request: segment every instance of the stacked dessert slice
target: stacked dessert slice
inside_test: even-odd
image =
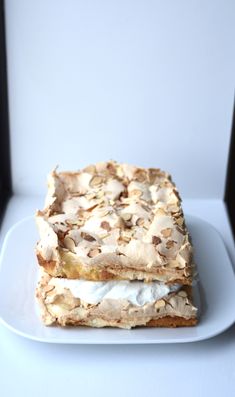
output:
[[[197,311],[192,302],[192,286],[194,267],[192,263],[192,247],[184,220],[179,194],[169,175],[158,169],[145,169],[109,161],[90,166],[78,172],[52,172],[49,177],[47,198],[44,210],[37,212],[36,217],[40,238],[36,248],[36,253],[42,272],[37,289],[37,295],[42,311],[42,318],[45,324],[76,325],[85,325],[95,327],[108,326],[126,328],[138,326],[163,326],[170,327],[195,325],[197,321]]]

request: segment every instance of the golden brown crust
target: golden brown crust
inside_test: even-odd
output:
[[[154,319],[150,320],[146,325],[146,327],[165,327],[169,328],[194,326],[198,323],[198,319],[196,318],[186,319],[182,317],[174,317],[166,316],[162,318]]]
[[[145,327],[156,327],[154,328],[161,327],[170,328],[185,327],[194,326],[198,323],[198,319],[196,318],[186,319],[182,317],[173,316],[175,317],[168,316],[166,316],[162,318],[152,319],[145,324],[137,325],[136,328]],[[129,328],[128,326],[126,327],[125,324],[118,322],[120,321],[112,322],[105,321],[102,319],[97,319],[97,323],[99,320],[102,325],[101,326],[97,326],[93,324],[87,323],[86,321],[82,320],[76,320],[72,318],[67,318],[67,319],[66,323],[62,324],[58,324],[65,327],[67,326],[71,326],[104,327],[125,328]]]

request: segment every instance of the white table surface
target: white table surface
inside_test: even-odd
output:
[[[0,324],[0,397],[11,396],[58,396],[70,395],[89,396],[141,396],[145,395],[174,396],[181,396],[184,392],[191,396],[233,396],[235,391],[235,325],[219,336],[206,341],[187,344],[175,345],[90,346],[68,345],[50,345],[28,340],[16,335]],[[235,261],[234,246],[225,208],[222,200],[185,200],[183,206],[186,213],[198,216],[210,222],[220,231],[234,265]],[[1,229],[0,239],[1,243],[6,232],[12,224],[26,216],[30,215],[38,208],[42,208],[43,202],[41,197],[21,197],[12,197],[9,203]]]

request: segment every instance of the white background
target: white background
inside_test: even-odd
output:
[[[6,18],[12,162],[14,189],[15,194],[8,206],[0,236],[1,242],[8,228],[21,217],[32,215],[36,208],[42,208],[45,191],[45,175],[58,163],[61,169],[77,169],[90,162],[112,158],[141,165],[162,167],[172,173],[183,197],[185,211],[209,221],[219,230],[234,262],[235,257],[232,237],[222,197],[224,189],[233,104],[235,59],[234,43],[235,31],[235,1],[219,1],[173,1],[53,0],[6,0]],[[1,397],[77,396],[146,396],[177,397],[183,394],[194,397],[234,396],[235,387],[235,325],[221,335],[207,341],[182,345],[122,346],[61,346],[36,343],[19,337],[0,325],[0,393]]]
[[[139,165],[160,167],[172,173],[183,197],[223,197],[233,104],[235,59],[234,43],[235,31],[235,3],[231,1],[208,1],[92,0],[81,1],[75,0],[7,0],[6,11],[11,139],[14,192],[19,193],[45,193],[45,175],[58,163],[61,169],[77,169],[89,163],[110,158]]]

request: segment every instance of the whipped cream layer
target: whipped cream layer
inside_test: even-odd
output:
[[[178,291],[182,286],[179,284],[168,285],[157,281],[146,283],[139,281],[116,280],[100,282],[99,281],[76,280],[61,278],[51,278],[49,284],[58,288],[68,288],[75,298],[79,298],[89,304],[97,304],[106,299],[122,300],[126,300],[133,304],[133,305],[142,306],[148,303],[152,303],[167,296],[170,293]]]

